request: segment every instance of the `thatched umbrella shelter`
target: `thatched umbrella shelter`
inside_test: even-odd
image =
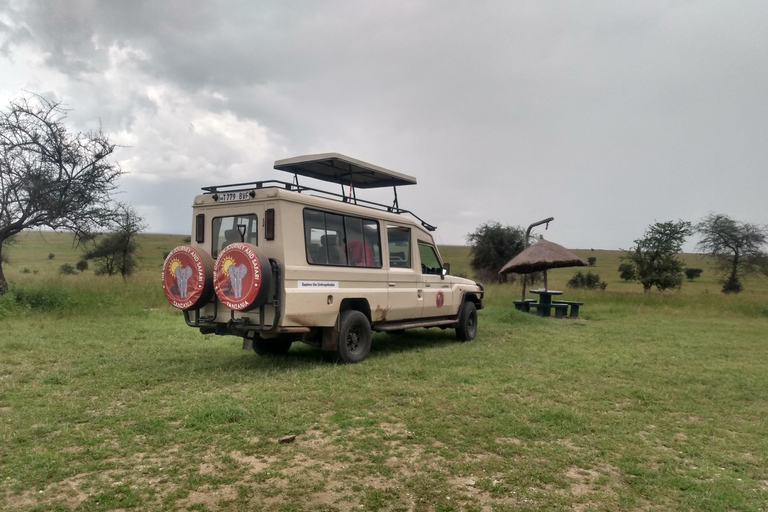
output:
[[[552,268],[556,268],[578,266],[587,266],[586,262],[572,252],[560,245],[546,240],[542,237],[539,241],[524,250],[514,258],[502,267],[498,274],[511,273],[527,274],[540,271],[544,271],[544,288],[547,289],[547,276],[546,271]],[[523,280],[523,301],[525,298],[525,280]]]

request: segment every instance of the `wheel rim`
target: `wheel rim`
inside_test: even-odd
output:
[[[476,330],[476,314],[470,314],[467,322],[468,332],[474,335],[474,334]]]
[[[360,344],[360,340],[361,336],[360,329],[356,327],[351,329],[350,330],[347,337],[346,344],[347,348],[349,352],[355,352],[359,350]]]

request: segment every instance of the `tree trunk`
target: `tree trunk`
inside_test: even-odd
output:
[[[4,275],[2,264],[2,250],[3,244],[0,240],[0,295],[6,294],[8,290],[8,284]]]
[[[740,258],[738,252],[736,252],[732,261],[732,268],[730,278],[729,280],[734,282],[738,282],[738,275],[737,277],[739,262]]]

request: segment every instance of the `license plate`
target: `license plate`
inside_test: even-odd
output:
[[[218,193],[218,202],[226,202],[241,201],[251,199],[251,191],[239,191],[235,192],[222,192]]]

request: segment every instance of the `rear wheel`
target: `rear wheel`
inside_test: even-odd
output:
[[[259,356],[270,355],[283,355],[288,352],[292,344],[292,340],[288,339],[269,339],[255,338],[253,341],[253,349]]]
[[[458,324],[456,328],[456,336],[461,341],[469,341],[475,338],[477,331],[477,311],[474,303],[470,301],[466,301],[463,306],[460,313]]]
[[[362,361],[368,356],[371,346],[371,329],[370,324],[366,316],[358,310],[348,310],[341,313],[337,355],[339,359],[345,363],[357,363]]]

